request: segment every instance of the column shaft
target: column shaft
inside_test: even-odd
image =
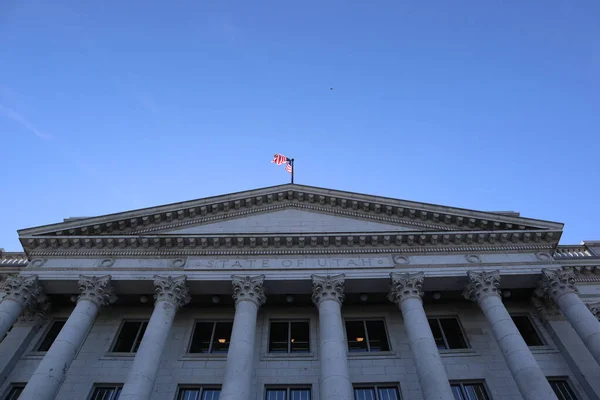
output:
[[[18,301],[8,298],[10,299],[5,299],[0,302],[0,338],[3,338],[17,319],[24,309],[23,304]]]
[[[318,304],[319,320],[319,343],[321,371],[321,400],[346,400],[354,398],[352,385],[349,372],[349,365],[347,357],[347,344],[344,334],[340,305],[336,300],[328,299],[324,299]]]
[[[71,363],[82,344],[98,313],[100,306],[91,300],[80,299],[57,337],[28,382],[24,390],[19,398],[21,400],[52,400],[54,399]]]
[[[600,323],[581,299],[577,293],[567,293],[557,298],[558,306],[579,336],[597,362],[600,364]]]
[[[429,325],[427,317],[424,310],[421,298],[415,297],[408,297],[399,302],[399,307],[402,313],[404,321],[404,326],[406,330],[416,367],[423,396],[425,400],[454,400],[454,396],[447,377],[446,371]]]

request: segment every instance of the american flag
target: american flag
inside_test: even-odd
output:
[[[272,161],[271,162],[276,164],[277,165],[286,164],[285,168],[288,173],[292,173],[292,168],[291,159],[281,154],[275,154]]]

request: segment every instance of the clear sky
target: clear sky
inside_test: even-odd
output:
[[[600,238],[600,4],[597,0],[467,1],[169,1],[77,1],[9,0],[0,2],[0,248],[20,251],[16,230],[60,221],[67,216],[93,216],[283,183],[290,179],[284,169],[269,162],[277,151],[296,159],[297,183],[481,210],[515,210],[524,216],[566,223],[561,243],[572,244]]]

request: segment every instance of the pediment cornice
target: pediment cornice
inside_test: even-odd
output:
[[[181,226],[206,223],[284,208],[292,207],[362,219],[415,227],[415,231],[516,231],[539,230],[562,230],[563,224],[486,212],[461,209],[360,194],[325,189],[307,186],[289,184],[151,208],[65,222],[58,224],[20,230],[20,237],[41,236],[59,236],[63,237],[141,235]]]

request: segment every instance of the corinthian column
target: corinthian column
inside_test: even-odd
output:
[[[46,299],[41,286],[39,285],[37,276],[8,276],[2,284],[2,290],[6,293],[0,304],[0,338],[3,338],[8,331],[20,315],[27,309],[33,309],[40,303],[45,302]]]
[[[503,356],[522,395],[525,400],[557,399],[543,372],[540,368],[505,307],[501,299],[501,294],[499,289],[500,279],[499,270],[490,272],[479,272],[469,271],[468,274],[470,282],[464,292],[464,297],[475,302],[479,305],[490,325],[494,336],[502,352]]]
[[[110,275],[100,277],[80,275],[78,283],[80,291],[76,306],[55,340],[28,382],[19,399],[24,400],[51,400],[55,398],[57,392],[65,377],[66,373],[78,350],[81,346],[101,307],[112,303],[117,300],[110,282]]]
[[[249,400],[251,395],[251,383],[253,371],[256,325],[258,309],[266,300],[263,285],[265,275],[253,276],[237,276],[233,275],[232,282],[234,292],[233,296],[236,308],[227,360],[223,386],[219,398],[221,400]]]
[[[542,269],[542,276],[537,293],[539,295],[544,295],[552,302],[557,305],[570,323],[597,362],[600,363],[600,324],[596,318],[581,299],[578,294],[578,290],[575,285],[573,272],[560,269],[553,270],[549,269]]]
[[[333,276],[322,276],[312,275],[313,289],[312,299],[318,309],[319,317],[319,340],[321,375],[320,389],[320,400],[349,400],[354,398],[352,386],[350,379],[347,355],[347,346],[341,313],[341,307],[344,297],[344,274]]]
[[[420,273],[390,273],[392,284],[388,299],[399,306],[404,320],[404,324],[415,363],[421,389],[425,400],[455,400],[445,370],[426,315],[423,306],[422,299],[423,293],[422,289],[424,274]]]
[[[155,307],[134,360],[130,374],[123,388],[119,400],[146,400],[150,399],[164,349],[175,316],[178,308],[190,302],[190,297],[186,283],[187,276],[183,275],[175,278],[169,277],[154,276],[155,296]]]

